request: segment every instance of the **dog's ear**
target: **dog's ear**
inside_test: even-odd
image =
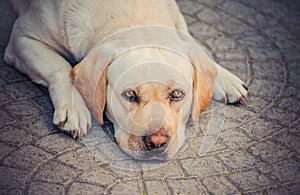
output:
[[[74,67],[70,73],[70,78],[74,81],[76,78],[76,76],[78,72],[80,69],[81,64],[80,63],[78,64]]]
[[[80,63],[76,65],[70,73],[70,77],[73,81],[75,86],[80,93],[84,99],[89,109],[101,125],[103,125],[103,115],[106,103],[106,87],[107,83],[106,72],[108,66],[112,61],[114,57],[114,51],[106,45],[99,45],[96,47],[91,49],[87,55]]]
[[[205,54],[204,55],[198,56],[194,59],[192,61],[194,72],[193,84],[194,92],[192,112],[192,118],[194,122],[198,122],[200,114],[204,111],[209,104],[212,98],[212,94],[216,77],[217,75],[217,71],[215,63]]]

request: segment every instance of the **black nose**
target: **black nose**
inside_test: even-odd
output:
[[[169,133],[165,130],[160,130],[154,134],[142,137],[145,145],[148,150],[151,150],[156,149],[165,145],[169,142],[170,138]]]

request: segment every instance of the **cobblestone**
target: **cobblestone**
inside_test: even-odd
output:
[[[204,139],[208,122],[210,118],[209,112],[203,114],[199,132],[190,132],[194,139],[186,150],[175,159],[169,163],[151,170],[137,171],[129,171],[125,165],[130,165],[131,161],[125,160],[118,150],[112,149],[115,145],[105,133],[97,131],[100,127],[95,123],[89,141],[98,140],[96,148],[113,156],[115,160],[124,160],[124,167],[118,167],[116,163],[109,162],[106,157],[97,155],[88,148],[89,142],[77,141],[62,133],[52,124],[54,110],[46,88],[33,84],[28,77],[3,62],[3,54],[8,41],[12,26],[16,16],[7,0],[0,3],[0,162],[0,194],[14,195],[29,194],[140,194],[262,194],[300,194],[300,133],[299,106],[300,58],[299,13],[300,5],[298,1],[260,0],[178,0],[179,5],[188,23],[189,29],[193,36],[203,44],[216,61],[245,81],[249,89],[250,97],[247,106],[230,106],[226,107],[225,122],[221,132],[208,153],[199,155],[199,149]]]

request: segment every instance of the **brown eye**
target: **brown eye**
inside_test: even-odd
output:
[[[184,92],[178,89],[175,89],[171,91],[169,95],[170,100],[173,101],[178,101],[182,100],[185,95]]]
[[[137,102],[137,103],[139,102],[139,98],[134,90],[130,89],[126,90],[122,93],[122,95],[126,100],[127,100],[131,102]]]

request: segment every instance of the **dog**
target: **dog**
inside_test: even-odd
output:
[[[212,98],[223,100],[228,104],[235,103],[245,103],[247,99],[247,89],[242,81],[237,77],[223,68],[211,59],[200,44],[195,44],[190,35],[184,18],[179,9],[175,0],[111,0],[107,1],[95,0],[50,0],[11,0],[14,9],[18,16],[14,24],[9,42],[4,55],[4,61],[30,77],[33,82],[47,87],[54,107],[53,123],[60,129],[70,134],[75,138],[80,138],[87,134],[91,126],[91,118],[92,114],[102,126],[104,114],[113,123],[116,143],[128,154],[133,155],[130,151],[140,152],[145,151],[149,152],[158,151],[168,158],[173,157],[185,141],[184,129],[189,117],[196,122],[203,111],[209,104]]]

